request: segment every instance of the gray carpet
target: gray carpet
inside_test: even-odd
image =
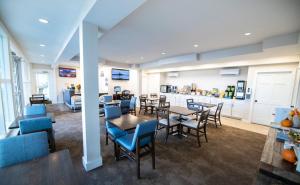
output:
[[[103,166],[89,172],[85,172],[81,163],[82,153],[82,137],[81,112],[72,113],[68,108],[62,105],[48,105],[47,110],[55,113],[56,121],[54,125],[57,150],[66,149],[70,150],[71,155],[75,169],[82,184],[86,185],[103,184],[107,185],[112,184],[170,184],[174,185],[181,184],[203,184],[212,185],[239,184],[243,185],[252,184],[256,174],[259,161],[266,137],[262,135],[231,127],[225,126],[216,129],[213,125],[208,126],[208,143],[202,138],[202,147],[197,147],[197,140],[193,137],[184,138],[180,139],[175,136],[170,136],[167,144],[164,144],[165,131],[161,130],[156,139],[156,169],[152,171],[151,164],[151,157],[147,156],[141,160],[141,180],[137,180],[136,175],[135,163],[126,159],[116,162],[113,153],[113,144],[110,142],[108,146],[105,145],[105,132],[103,118],[100,126],[101,138],[101,146],[102,150]]]

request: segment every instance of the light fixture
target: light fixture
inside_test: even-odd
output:
[[[163,55],[164,55],[167,53],[165,52],[160,53]]]
[[[192,45],[196,48],[200,46],[197,44]]]
[[[39,22],[44,24],[48,24],[48,20],[41,18],[38,19]]]
[[[47,45],[43,44],[40,44],[41,47],[45,47]]]
[[[142,60],[145,58],[142,56],[139,58]]]
[[[43,57],[46,56],[42,54],[39,56]]]
[[[247,32],[242,35],[248,36],[252,34],[249,32]]]

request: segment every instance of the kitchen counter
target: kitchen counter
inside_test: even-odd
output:
[[[162,95],[166,95],[167,99],[167,101],[169,101],[172,106],[180,106],[185,107],[187,106],[186,99],[190,99],[190,98],[194,99],[195,102],[201,102],[215,104],[222,102],[224,103],[223,108],[221,113],[223,117],[224,116],[230,117],[247,120],[249,115],[250,104],[250,100],[242,100],[234,99],[220,98],[211,96],[193,95],[184,94],[168,93],[161,93]]]

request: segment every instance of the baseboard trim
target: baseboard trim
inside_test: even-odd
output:
[[[84,155],[82,158],[82,162],[84,167],[86,171],[90,171],[94,169],[102,166],[102,157],[100,156],[99,158],[92,161],[86,161]]]

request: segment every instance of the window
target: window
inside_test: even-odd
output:
[[[44,97],[49,97],[49,73],[46,71],[42,71],[44,72],[37,72],[36,75],[36,93],[39,94],[43,94],[46,96]]]
[[[0,135],[2,136],[7,134],[8,128],[12,122],[15,118],[14,105],[13,94],[13,90],[11,74],[11,69],[9,55],[9,49],[8,40],[2,32],[0,32]]]

